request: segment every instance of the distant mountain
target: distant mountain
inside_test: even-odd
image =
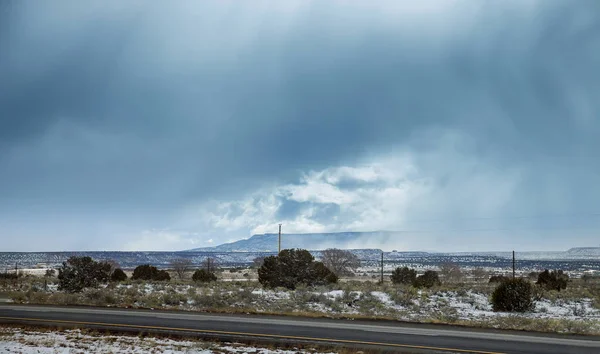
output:
[[[282,234],[282,249],[291,248],[301,248],[311,250],[321,250],[329,248],[358,249],[378,249],[381,244],[389,244],[393,245],[397,238],[404,234],[399,232],[381,231],[374,232],[351,232],[329,233],[287,234]],[[188,251],[213,252],[277,252],[278,248],[278,234],[270,234],[255,235],[249,238],[229,243],[222,244],[214,247],[200,248],[193,249]]]

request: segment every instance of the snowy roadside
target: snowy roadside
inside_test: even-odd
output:
[[[536,303],[535,310],[525,313],[512,313],[494,312],[490,303],[490,296],[495,284],[475,283],[456,285],[446,285],[429,289],[419,289],[388,284],[379,285],[374,283],[351,282],[325,286],[311,287],[299,286],[295,291],[284,289],[264,289],[256,282],[216,282],[204,284],[194,284],[190,282],[168,283],[129,282],[122,284],[104,285],[97,289],[88,289],[78,294],[69,294],[57,290],[56,284],[28,285],[17,291],[7,293],[14,302],[43,304],[80,305],[196,311],[257,313],[313,316],[392,319],[401,321],[442,323],[494,328],[600,335],[600,298],[596,284],[574,283],[561,292],[545,291]]]
[[[102,335],[90,333],[85,333],[79,330],[49,331],[28,330],[16,327],[2,327],[0,331],[0,353],[45,354],[106,353],[120,353],[129,354],[152,353],[185,354],[237,353],[260,354],[319,354],[324,353],[313,350],[299,349],[290,350],[261,348],[232,343],[225,343],[221,344],[198,341],[165,339],[167,338],[142,337],[122,335]]]

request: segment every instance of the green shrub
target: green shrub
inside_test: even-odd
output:
[[[182,304],[187,302],[187,296],[183,294],[180,294],[173,290],[171,290],[166,293],[162,295],[162,300],[163,304],[171,306],[178,306]]]
[[[262,266],[258,269],[259,282],[265,287],[273,288],[282,287],[293,290],[301,283],[311,286],[318,285],[323,285],[337,282],[338,277],[334,274],[320,262],[315,262],[314,258],[307,250],[297,249],[287,249],[281,251],[278,256],[271,256],[264,259]]]
[[[105,262],[97,262],[90,257],[71,257],[60,267],[58,276],[59,284],[58,289],[71,293],[81,292],[84,288],[97,287],[99,283],[108,282],[110,270],[110,265]]]
[[[194,272],[194,273],[192,277],[192,280],[196,282],[210,282],[215,281],[217,280],[217,276],[215,274],[204,269],[199,269]]]
[[[551,271],[545,270],[541,273],[540,273],[537,280],[536,284],[541,286],[548,290],[556,290],[558,291],[566,289],[569,279],[568,275],[561,270],[556,271],[556,270]]]
[[[169,281],[170,277],[169,273],[164,270],[159,270],[154,266],[147,264],[145,265],[141,265],[135,268],[132,276],[132,280],[144,280],[165,281]]]
[[[408,287],[408,288],[396,291],[389,292],[390,298],[398,305],[405,306],[403,307],[408,307],[414,304],[414,300],[418,298],[417,290],[412,287]]]
[[[500,283],[492,294],[491,303],[494,311],[515,312],[523,312],[532,311],[534,307],[534,290],[532,284],[527,280],[520,278],[509,279]]]
[[[417,272],[413,269],[406,267],[401,267],[403,268],[398,267],[393,271],[391,275],[391,279],[392,283],[396,284],[400,284],[409,285],[414,283],[417,277]]]
[[[413,283],[413,286],[417,288],[430,288],[437,285],[440,285],[441,283],[439,279],[438,273],[434,271],[429,270],[424,273],[424,274],[417,277]]]
[[[163,270],[160,270],[157,275],[155,280],[160,281],[170,281],[171,279],[170,275],[167,271]]]
[[[123,270],[119,268],[116,268],[111,275],[111,281],[116,282],[122,282],[127,280],[127,276]]]
[[[312,263],[311,271],[308,278],[308,281],[302,283],[313,286],[318,285],[325,285],[335,283],[338,281],[338,276],[332,272],[321,262]]]

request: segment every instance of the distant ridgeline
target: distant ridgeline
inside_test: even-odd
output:
[[[130,269],[142,264],[151,264],[161,268],[167,268],[173,259],[180,258],[190,258],[194,264],[200,264],[208,257],[215,258],[222,267],[235,267],[251,265],[255,258],[276,254],[278,245],[278,234],[265,234],[253,236],[247,239],[206,248],[200,248],[178,252],[113,252],[109,251],[95,252],[10,252],[0,253],[0,270],[19,268],[37,268],[56,267],[71,256],[89,256],[97,260],[115,260],[124,268]],[[307,234],[282,234],[282,248],[301,248],[310,250],[316,258],[320,258],[321,250],[329,248],[339,248],[348,249],[359,257],[365,266],[379,267],[382,251],[378,245],[393,245],[398,238],[407,234],[399,232],[378,231],[372,232],[319,233]],[[417,267],[433,267],[448,261],[471,267],[510,267],[512,254],[508,252],[468,252],[448,253],[402,252],[384,252],[385,267],[400,265],[409,265]],[[537,269],[559,269],[568,270],[591,269],[600,270],[600,247],[586,247],[582,248],[572,248],[565,252],[517,252],[517,266]]]
[[[323,250],[329,248],[358,249],[377,249],[384,245],[393,245],[395,241],[407,233],[388,231],[376,231],[374,232],[351,232],[329,233],[284,234],[282,234],[282,248],[299,248],[311,250]],[[251,236],[251,238],[223,244],[214,247],[198,248],[189,251],[232,252],[276,252],[278,249],[278,234],[269,233]]]
[[[596,257],[600,257],[600,247],[581,247],[577,248],[573,248],[569,249],[566,253],[569,255],[574,256],[579,256]]]

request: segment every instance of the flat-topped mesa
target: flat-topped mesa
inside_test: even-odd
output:
[[[389,245],[393,248],[395,241],[401,240],[400,236],[405,236],[403,233],[390,231],[374,231],[372,232],[349,232],[327,233],[282,234],[282,248],[299,248],[311,250],[323,250],[329,248],[358,249],[379,249],[383,245]],[[236,252],[277,252],[278,248],[278,233],[257,234],[249,238],[212,247],[198,248],[188,251]]]

